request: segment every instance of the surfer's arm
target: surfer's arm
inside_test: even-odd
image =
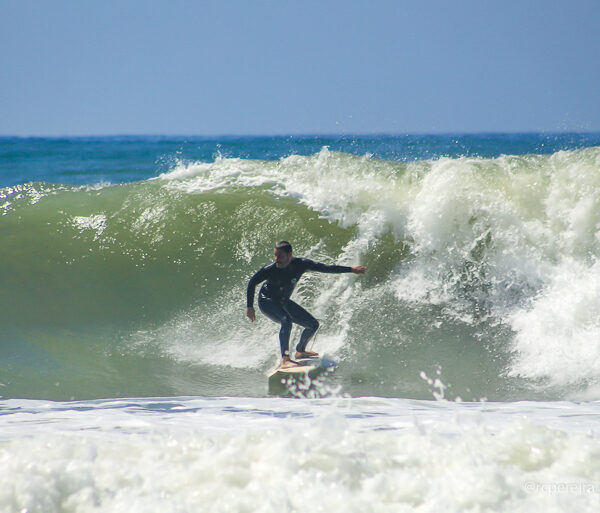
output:
[[[255,273],[249,281],[247,289],[247,308],[253,308],[255,292],[256,286],[267,278],[267,274],[265,269],[263,266],[259,271]]]
[[[326,273],[347,273],[364,274],[367,270],[362,266],[354,266],[328,265],[323,263],[305,259],[306,270],[308,270]]]

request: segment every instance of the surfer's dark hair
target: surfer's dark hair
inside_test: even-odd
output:
[[[279,249],[282,250],[287,253],[291,253],[292,251],[292,247],[290,243],[286,241],[281,241],[276,244],[275,249]]]

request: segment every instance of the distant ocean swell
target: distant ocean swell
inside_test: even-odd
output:
[[[179,162],[155,179],[115,185],[77,186],[36,182],[0,189],[1,275],[3,290],[0,317],[4,333],[0,395],[11,397],[85,398],[160,395],[265,395],[266,372],[277,358],[276,326],[263,318],[251,325],[244,316],[244,289],[251,274],[270,259],[274,240],[289,239],[296,253],[327,262],[362,263],[370,269],[365,277],[306,274],[296,291],[296,297],[323,322],[315,346],[341,361],[333,382],[348,394],[431,398],[431,386],[421,375],[439,377],[448,397],[497,399],[598,397],[600,368],[600,147],[541,155],[443,158],[405,163],[323,150],[311,156],[296,155],[271,161],[219,157],[211,163]]]

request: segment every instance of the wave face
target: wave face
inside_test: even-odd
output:
[[[438,158],[411,162],[389,161],[323,149],[313,155],[264,160],[220,157],[210,162],[178,162],[156,178],[114,185],[80,186],[34,182],[0,189],[1,268],[0,320],[4,333],[0,363],[3,396],[59,399],[166,395],[266,395],[266,373],[278,360],[277,326],[261,315],[255,324],[244,316],[245,288],[250,275],[271,259],[273,243],[282,238],[293,242],[295,254],[330,263],[363,264],[369,269],[367,276],[306,274],[293,297],[322,321],[314,349],[333,355],[341,364],[332,382],[347,394],[429,398],[433,388],[451,398],[507,400],[525,398],[600,397],[600,148],[594,147],[543,155]]]

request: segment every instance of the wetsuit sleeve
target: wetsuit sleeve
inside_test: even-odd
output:
[[[247,307],[253,307],[256,286],[267,278],[267,273],[264,267],[257,272],[253,275],[248,284],[247,291]]]
[[[325,273],[348,273],[352,272],[352,267],[347,266],[335,265],[329,265],[307,259],[304,259],[305,267],[306,270],[315,271]]]

